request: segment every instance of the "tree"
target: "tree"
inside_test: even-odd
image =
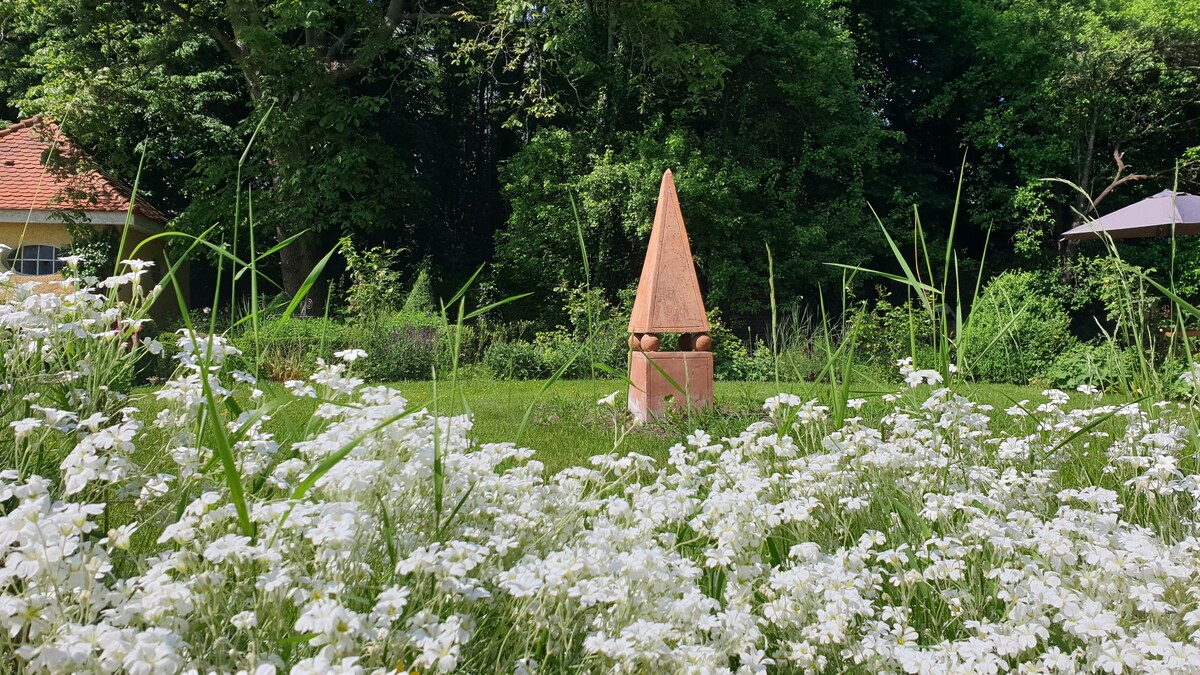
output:
[[[982,175],[975,192],[988,219],[1011,232],[1025,225],[1011,215],[1048,197],[1063,205],[1041,224],[1052,237],[1092,209],[1085,195],[1051,196],[1038,183],[1043,177],[1065,178],[1082,187],[1094,199],[1128,201],[1140,196],[1129,187],[1156,178],[1145,190],[1156,191],[1169,184],[1176,163],[1200,137],[1200,7],[1193,2],[1155,1],[1070,0],[1052,3],[1024,0],[997,7],[981,2],[975,9],[974,33],[979,44],[980,62],[960,82],[958,96],[985,97],[990,106],[963,128],[979,157]]]
[[[546,291],[564,282],[583,283],[570,193],[575,192],[597,282],[613,293],[636,279],[662,170],[673,168],[702,278],[710,302],[742,316],[765,312],[768,286],[766,244],[775,252],[777,280],[784,298],[810,297],[819,284],[834,285],[841,277],[824,262],[862,262],[879,248],[864,202],[865,187],[876,168],[889,162],[881,147],[887,132],[866,107],[853,67],[855,53],[839,9],[827,2],[656,2],[549,2],[543,13],[527,18],[528,59],[540,72],[540,116],[523,118],[531,140],[505,169],[505,193],[514,208],[506,229],[497,236],[497,273],[507,289]]]
[[[280,274],[285,291],[295,293],[318,258],[318,248],[349,231],[365,237],[381,236],[398,245],[417,239],[434,240],[429,195],[438,188],[428,176],[445,176],[446,171],[420,171],[432,155],[463,156],[420,141],[420,127],[436,126],[444,115],[439,106],[473,83],[455,81],[454,58],[459,40],[474,29],[452,13],[459,4],[409,6],[404,0],[276,3],[229,0],[130,2],[16,1],[1,8],[6,45],[20,44],[22,58],[5,65],[0,80],[25,113],[48,111],[108,165],[128,170],[142,140],[149,140],[151,187],[181,213],[178,225],[198,229],[232,221],[234,192],[253,193],[257,226],[280,240],[303,230],[307,233],[281,253]],[[237,162],[251,133],[267,117],[243,172],[243,185],[236,184]],[[426,254],[420,247],[406,246],[416,257]]]

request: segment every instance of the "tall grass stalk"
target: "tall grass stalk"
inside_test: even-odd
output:
[[[914,240],[918,252],[911,266],[873,207],[871,211],[902,273],[894,274],[858,266],[832,263],[832,265],[856,272],[864,272],[902,284],[911,295],[918,297],[920,307],[933,328],[935,368],[947,383],[951,382],[956,369],[969,372],[974,323],[972,313],[963,311],[960,270],[954,246],[958,225],[966,163],[964,154],[947,238],[941,260],[941,269],[935,272],[930,255],[930,250],[917,206],[913,206]],[[981,291],[986,248],[990,242],[990,229],[984,243],[985,247],[969,304],[973,306]],[[910,316],[910,336],[912,352],[916,357],[916,316]],[[923,261],[925,268],[925,282],[919,270]],[[953,323],[951,319],[950,301],[954,302]]]
[[[766,244],[766,249],[768,265],[768,277],[770,297],[771,321],[771,349],[773,365],[773,372],[776,385],[780,385],[780,350],[778,324],[778,313],[775,283],[775,277],[773,255],[769,244]]]
[[[572,208],[585,279],[584,293],[587,328],[585,339],[585,344],[588,348],[587,359],[592,380],[596,379],[595,357],[596,351],[593,342],[595,337],[594,330],[593,305],[591,290],[590,264],[582,222],[579,215],[573,193],[568,193]]]

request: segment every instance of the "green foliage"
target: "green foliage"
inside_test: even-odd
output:
[[[361,322],[376,326],[383,317],[395,311],[400,306],[400,273],[394,269],[398,252],[378,247],[362,250],[357,250],[347,236],[339,244],[345,259],[349,282],[346,292],[346,309],[349,315]]]
[[[93,277],[103,279],[113,274],[116,267],[120,235],[114,228],[97,229],[88,225],[67,225],[73,241],[69,253],[83,257],[78,267],[78,273],[81,278]]]
[[[990,281],[971,311],[975,336],[969,344],[965,363],[969,375],[981,381],[1024,384],[1044,371],[1065,350],[1074,345],[1074,339],[1069,330],[1069,317],[1061,301],[1049,295],[1037,275],[1027,272],[1005,272]]]
[[[149,3],[16,0],[0,4],[0,98],[26,114],[46,111],[61,122],[65,132],[117,175],[131,175],[142,143],[149,147],[144,195],[179,215],[175,226],[199,232],[218,222],[226,235],[247,224],[233,222],[235,197],[242,188],[242,216],[252,195],[261,243],[310,229],[274,272],[292,294],[324,249],[344,234],[415,243],[410,249],[453,264],[465,252],[474,260],[479,252],[437,226],[452,220],[477,224],[482,210],[485,227],[493,227],[501,212],[496,199],[479,199],[480,189],[463,190],[461,175],[495,158],[484,153],[500,133],[501,113],[470,102],[496,99],[502,87],[479,86],[492,77],[463,78],[463,68],[454,65],[460,42],[479,32],[472,24],[421,10],[396,12],[397,2],[230,3],[219,0]],[[241,186],[237,185],[238,162],[249,136],[268,110],[272,111],[245,163]],[[488,142],[458,143],[466,129],[491,137]],[[474,171],[481,185],[490,182],[489,171]]]
[[[1111,199],[1123,203],[1166,187],[1177,161],[1200,133],[1200,75],[1196,69],[1200,56],[1192,47],[1200,34],[1200,5],[1188,0],[1110,2],[1068,0],[1057,2],[971,3],[966,38],[977,43],[978,61],[955,86],[955,96],[997,103],[982,107],[963,128],[969,143],[977,150],[981,180],[975,191],[979,222],[1026,230],[1045,226],[1045,212],[1026,210],[1024,186],[1038,178],[1068,178],[1096,199],[1121,175],[1115,153],[1120,153],[1127,167]],[[1056,226],[1065,227],[1077,219],[1071,209],[1089,210],[1086,198],[1059,189],[1053,201]],[[1135,192],[1127,181],[1132,174],[1158,179]]]
[[[406,314],[422,312],[433,313],[436,309],[433,295],[431,279],[427,268],[422,267],[412,287],[403,304],[402,312]]]
[[[606,300],[601,289],[563,286],[554,290],[562,297],[562,311],[570,325],[536,332],[531,341],[517,339],[503,343],[495,342],[486,350],[483,362],[496,377],[503,379],[531,379],[548,377],[563,367],[562,377],[579,378],[603,376],[592,364],[601,364],[621,373],[627,368],[627,311],[616,307]]]
[[[550,340],[557,355],[550,363],[561,363],[572,351],[582,348],[584,353],[572,365],[567,377],[597,376],[592,364],[599,363],[620,372],[627,368],[627,331],[630,308],[610,303],[601,288],[570,287],[565,285],[556,290],[563,296],[563,310],[571,327],[569,335],[561,335],[555,338],[538,338],[543,341]],[[555,332],[563,333],[561,326]],[[552,366],[552,372],[557,370],[557,366]]]
[[[543,348],[526,341],[520,340],[512,342],[496,342],[488,348],[483,358],[483,364],[495,378],[505,380],[545,379],[552,374],[545,361]]]
[[[260,324],[260,336],[271,336],[271,339],[262,341],[258,346],[261,350],[257,371],[260,376],[269,380],[282,381],[304,378],[316,364],[317,359],[331,360],[336,345],[343,344],[347,327],[343,322],[322,318],[293,318],[283,320],[277,319],[263,320]],[[233,337],[233,345],[243,353],[239,356],[231,358],[231,364],[234,368],[254,373],[256,346],[252,335],[247,331]]]
[[[1071,262],[1069,270],[1071,283],[1062,283],[1056,290],[1086,321],[1084,328],[1117,341],[1120,347],[1149,347],[1158,341],[1163,331],[1172,329],[1176,318],[1171,314],[1171,305],[1163,295],[1151,286],[1149,279],[1165,276],[1155,267],[1159,263],[1170,266],[1171,251],[1160,246],[1121,246],[1121,252],[1149,265],[1144,267],[1124,257],[1111,254],[1081,255]],[[1192,267],[1195,263],[1193,243],[1182,240],[1181,252],[1173,285],[1176,292],[1186,297],[1194,297],[1196,272]],[[1157,253],[1157,262],[1152,258]]]
[[[708,311],[710,329],[709,334],[713,344],[714,378],[718,380],[756,380],[767,379],[762,376],[756,353],[752,355],[742,340],[722,322],[720,309],[714,308]]]
[[[818,288],[837,289],[842,281],[826,262],[868,266],[889,254],[865,207],[885,213],[885,229],[907,254],[914,242],[907,206],[921,203],[930,251],[947,239],[963,147],[968,148],[970,214],[964,214],[955,251],[962,270],[974,270],[986,230],[998,232],[1000,265],[1049,270],[1060,264],[1056,235],[1090,205],[1044,177],[1070,178],[1108,210],[1167,186],[1178,159],[1180,188],[1195,192],[1200,180],[1200,5],[1191,0],[924,1],[662,0],[615,2],[472,0],[452,3],[306,2],[276,3],[13,0],[0,4],[0,116],[47,113],[107,171],[128,178],[146,148],[141,195],[177,216],[173,226],[196,232],[218,225],[217,237],[245,258],[248,206],[253,203],[259,249],[299,231],[307,233],[264,272],[291,296],[325,250],[347,235],[363,248],[392,248],[397,270],[428,261],[438,281],[452,282],[494,257],[493,293],[531,292],[534,298],[504,313],[576,330],[551,291],[584,285],[570,195],[575,195],[595,288],[611,303],[637,277],[662,169],[673,168],[708,303],[757,320],[769,310],[763,243],[775,250],[779,299],[812,305]],[[1181,245],[1177,283],[1200,289],[1199,245]],[[1162,244],[1148,244],[1134,264],[1165,269]],[[246,141],[261,122],[260,134],[243,158]],[[405,305],[393,297],[379,312]]]
[[[855,327],[856,357],[871,364],[881,371],[895,371],[895,361],[913,355],[916,366],[920,368],[931,368],[935,362],[932,355],[935,333],[932,322],[915,300],[908,300],[902,303],[893,303],[890,294],[880,287],[878,299],[871,305],[864,303],[850,312],[849,323]],[[914,344],[917,352],[913,353]]]
[[[369,381],[382,382],[431,378],[434,366],[444,366],[449,363],[449,355],[452,345],[449,341],[449,335],[444,326],[415,324],[393,319],[374,329],[363,326],[355,326],[346,332],[344,345],[356,345],[368,352],[368,357],[362,361],[360,373]]]
[[[611,295],[637,277],[663,169],[672,168],[708,303],[756,314],[766,310],[767,281],[763,242],[781,253],[777,266],[783,296],[794,298],[814,294],[817,284],[838,276],[823,261],[863,262],[877,249],[877,233],[862,226],[869,169],[888,162],[881,145],[888,136],[879,119],[867,111],[854,68],[854,50],[839,11],[829,4],[770,1],[747,6],[728,2],[648,2],[596,8],[570,3],[551,3],[530,29],[547,41],[549,82],[570,83],[552,92],[556,104],[570,107],[548,128],[539,129],[503,169],[504,192],[513,212],[496,241],[497,276],[503,288],[545,294],[561,283],[582,284],[569,194],[576,196],[595,284]]]
[[[1072,346],[1059,355],[1045,370],[1039,379],[1054,387],[1073,389],[1083,385],[1090,385],[1106,391],[1117,389],[1120,384],[1128,380],[1135,371],[1136,355],[1131,351],[1118,349],[1110,342],[1080,343]]]
[[[453,347],[448,330],[439,318],[429,314],[399,312],[380,317],[376,325],[319,318],[292,318],[282,321],[266,321],[262,324],[260,334],[274,337],[261,343],[263,354],[259,367],[260,374],[270,380],[281,381],[302,378],[313,369],[318,358],[331,362],[336,351],[347,349],[363,349],[369,356],[355,364],[356,370],[369,381],[380,382],[430,378],[433,366],[445,367],[449,363]],[[248,332],[242,332],[233,342],[244,354],[234,360],[235,367],[245,370],[253,370],[254,341]]]

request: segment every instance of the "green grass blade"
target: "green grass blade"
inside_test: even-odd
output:
[[[443,311],[447,307],[452,306],[462,298],[473,284],[484,268],[481,264],[470,277],[450,299],[442,303]]]
[[[276,322],[272,337],[273,338],[277,335],[283,324],[293,313],[307,295],[310,289],[316,282],[325,267],[337,250],[333,248],[312,269],[285,309],[280,319]]]
[[[469,320],[482,315],[493,309],[532,295],[532,293],[522,293],[497,301],[476,309],[464,315],[462,320]]]
[[[255,534],[253,525],[250,519],[244,491],[229,435],[217,412],[218,408],[206,371],[202,371],[201,377],[205,399],[207,406],[206,416],[214,447],[214,451],[221,463],[226,483],[237,512],[237,520],[244,535],[254,538]]]
[[[915,289],[922,290],[931,293],[939,292],[935,288],[929,285],[911,278],[897,275],[859,266],[840,263],[824,263],[825,265],[882,277],[911,287]]]
[[[324,458],[318,465],[292,492],[291,499],[299,500],[325,475],[369,436],[383,429],[411,413],[404,411],[382,421],[370,429],[361,433],[344,446]]]
[[[514,440],[515,445],[520,446],[535,407],[538,402],[544,394],[552,385],[558,381],[583,351],[582,347],[574,351],[569,359],[554,373],[550,379],[545,382],[531,401],[523,416]]]
[[[894,256],[904,273],[905,278],[897,280],[907,284],[912,288],[927,290],[932,293],[937,293],[935,288],[920,281],[911,268],[898,246],[888,232],[881,219],[872,207],[868,204]],[[920,293],[921,299],[931,318],[934,314],[930,298],[924,293]]]
[[[592,365],[598,370],[613,376],[621,380],[633,388],[639,391],[643,391],[639,386],[638,388],[627,375],[616,370],[606,364],[596,362]]]

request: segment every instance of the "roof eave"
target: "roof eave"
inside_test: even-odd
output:
[[[136,212],[132,213],[108,211],[83,211],[0,209],[0,222],[12,222],[34,224],[54,224],[63,225],[67,224],[63,217],[63,213],[81,214],[89,224],[103,226],[124,227],[128,221],[131,230],[148,235],[158,234],[165,230],[164,223],[154,220]]]

